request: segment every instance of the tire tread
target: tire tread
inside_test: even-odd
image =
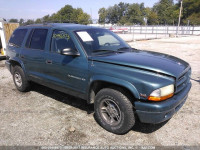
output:
[[[14,77],[16,71],[18,71],[21,76],[22,80],[22,86],[20,87],[18,87],[15,83],[16,88],[21,92],[27,92],[30,88],[30,82],[27,80],[25,75],[24,72],[20,66],[16,65],[15,67],[14,65],[13,72],[13,80],[15,84]]]
[[[126,114],[129,116],[124,116],[130,118],[127,120],[126,118],[126,124],[122,126],[124,127],[117,130],[113,130],[113,129],[108,127],[104,127],[103,123],[102,124],[102,119],[98,118],[99,116],[98,117],[96,109],[97,107],[95,104],[95,113],[96,117],[98,120],[100,125],[102,126],[107,130],[116,134],[124,134],[126,133],[134,126],[135,122],[134,111],[133,106],[130,100],[131,99],[127,97],[129,96],[122,90],[124,89],[119,88],[115,88],[111,87],[113,88],[105,88],[99,91],[96,96],[95,101],[98,100],[96,101],[100,100],[100,98],[106,94],[107,95],[112,95],[110,96],[114,95],[120,99],[121,99],[122,102],[126,110]]]

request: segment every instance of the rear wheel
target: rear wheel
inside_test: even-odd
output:
[[[13,69],[13,80],[17,89],[22,92],[28,91],[30,87],[30,84],[26,78],[24,73],[21,67],[19,66],[15,66]]]
[[[135,123],[135,120],[133,106],[129,99],[128,98],[122,91],[108,88],[107,88],[100,90],[97,94],[95,100],[95,105],[94,103],[95,109],[95,114],[96,118],[100,125],[108,131],[117,134],[123,134],[127,132],[132,128]]]

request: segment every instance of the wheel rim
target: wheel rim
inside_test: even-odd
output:
[[[114,126],[119,124],[121,120],[121,111],[119,107],[113,100],[109,99],[104,99],[100,104],[100,114],[104,121],[108,124]]]
[[[17,71],[14,76],[14,79],[17,86],[20,87],[22,86],[22,80],[21,76]]]

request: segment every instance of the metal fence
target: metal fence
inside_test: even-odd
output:
[[[130,29],[129,30],[129,33],[144,34],[170,34],[187,35],[199,35],[200,33],[200,26],[180,26],[179,28],[175,26],[131,26],[126,28]]]
[[[176,26],[149,26],[151,25],[143,26],[138,25],[130,26],[119,26],[108,24],[103,25],[97,24],[90,24],[90,26],[96,26],[109,29],[111,27],[115,29],[126,28],[128,29],[128,33],[145,34],[145,33],[154,34],[171,34],[188,35],[200,35],[200,26],[180,26],[179,28]]]
[[[200,35],[200,26],[180,26],[179,28],[176,26],[148,26],[150,25],[144,26],[137,25],[131,26],[115,26],[117,25],[112,26],[111,24],[99,25],[101,24],[92,24],[89,26],[95,26],[104,28],[108,29],[112,29],[114,33],[115,32],[118,33],[124,40],[129,41],[143,39],[152,39],[170,37],[181,36]],[[117,32],[118,31],[120,32]]]

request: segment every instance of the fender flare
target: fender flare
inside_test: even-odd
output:
[[[15,57],[11,59],[10,58],[9,62],[13,62],[11,61],[19,63],[26,77],[26,75],[27,75],[25,67],[23,63],[18,57]],[[12,66],[12,63],[11,64]]]
[[[109,83],[118,85],[123,87],[127,89],[134,95],[136,99],[140,99],[140,96],[137,90],[134,85],[129,82],[125,80],[109,76],[103,75],[94,75],[96,76],[92,76],[89,81],[90,81],[89,84],[87,92],[88,94],[88,100],[89,98],[89,94],[91,87],[92,84],[97,81],[107,82]]]

